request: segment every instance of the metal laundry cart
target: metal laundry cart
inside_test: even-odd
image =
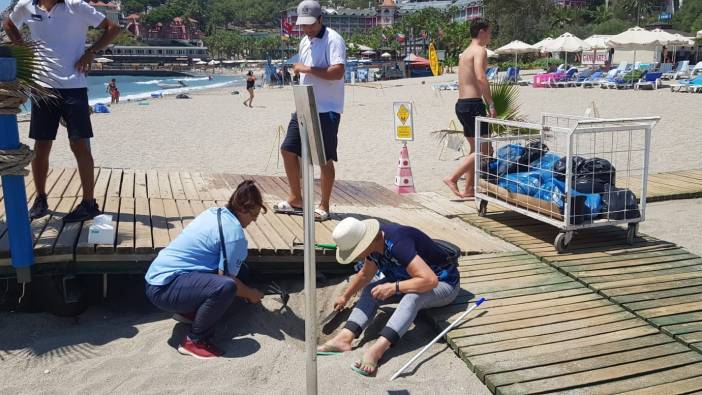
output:
[[[651,134],[660,117],[606,119],[554,114],[542,114],[541,123],[520,122],[481,117],[476,119],[476,132],[488,125],[489,136],[476,136],[476,159],[475,196],[479,215],[485,216],[489,202],[557,227],[560,231],[553,243],[557,251],[564,253],[577,230],[612,225],[628,224],[627,241],[633,244],[639,223],[645,220],[647,182]]]

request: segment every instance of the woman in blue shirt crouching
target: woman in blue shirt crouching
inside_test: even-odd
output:
[[[263,296],[261,292],[244,284],[237,276],[247,256],[247,242],[243,229],[256,220],[261,211],[266,212],[260,191],[253,181],[247,180],[239,184],[225,208],[211,208],[198,215],[182,232],[178,237],[159,253],[146,274],[146,296],[156,307],[175,314],[174,318],[182,322],[191,324],[190,332],[182,341],[178,349],[180,353],[202,359],[218,357],[225,354],[210,342],[214,327],[227,310],[237,295],[252,303],[259,303]]]

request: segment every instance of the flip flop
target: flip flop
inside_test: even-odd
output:
[[[357,362],[353,365],[351,367],[352,370],[357,373],[363,376],[368,377],[375,377],[377,373],[378,367],[378,365],[364,362],[363,359],[362,360]],[[361,366],[365,365],[371,367],[372,367],[373,370],[369,373],[359,367],[355,366],[357,364]]]
[[[316,355],[321,356],[328,356],[339,355],[343,353],[344,352],[334,346],[322,345],[329,351],[317,351]]]
[[[291,215],[303,215],[303,211],[302,207],[293,207],[288,201],[282,201],[277,204],[273,206],[273,210],[275,213]]]
[[[315,221],[321,222],[326,221],[330,219],[330,213],[320,208],[316,208],[314,214],[315,212]]]

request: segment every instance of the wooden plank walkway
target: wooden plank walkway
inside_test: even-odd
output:
[[[460,260],[463,292],[451,306],[425,311],[428,317],[441,331],[466,308],[466,302],[484,296],[488,300],[463,324],[447,334],[448,343],[494,394],[564,393],[577,394],[606,394],[630,391],[644,391],[648,393],[670,394],[702,389],[702,354],[677,341],[627,310],[530,254],[516,252],[465,257]]]
[[[154,170],[145,171],[126,169],[97,168],[95,176],[95,196],[104,212],[112,215],[117,230],[113,243],[97,245],[88,243],[88,229],[92,221],[75,224],[63,224],[62,219],[81,199],[81,185],[76,169],[55,169],[50,172],[47,183],[48,199],[51,214],[31,223],[38,270],[62,270],[67,266],[73,268],[89,268],[100,271],[118,271],[126,268],[143,270],[159,251],[167,246],[192,219],[208,207],[225,205],[235,187],[245,179],[254,179],[261,189],[268,207],[287,197],[287,185],[285,177],[247,176],[232,174],[205,174],[193,172],[166,172]],[[333,192],[333,220],[315,224],[318,243],[332,243],[331,234],[337,221],[349,215],[378,218],[382,222],[400,222],[422,228],[432,237],[450,241],[460,246],[466,254],[485,252],[485,247],[471,237],[470,227],[459,221],[445,218],[412,201],[374,183],[338,181]],[[282,265],[301,262],[303,233],[302,216],[276,215],[270,210],[245,230],[249,244],[249,261]],[[11,271],[8,234],[4,221],[4,207],[0,203],[0,270]],[[336,266],[333,251],[318,249],[319,262]],[[26,180],[29,206],[35,194],[31,174]]]
[[[580,231],[574,238],[567,253],[558,254],[552,244],[558,229],[510,211],[495,211],[482,218],[474,214],[460,216],[463,220],[532,254],[549,265],[595,291],[679,340],[695,349],[702,350],[702,258],[672,243],[642,235],[634,245],[627,245],[625,228],[609,227]]]

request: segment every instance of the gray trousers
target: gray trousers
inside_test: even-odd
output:
[[[378,285],[391,282],[384,278],[369,284],[363,291],[344,328],[351,330],[358,337],[371,321],[380,305],[399,303],[395,311],[380,334],[394,344],[405,334],[415,319],[419,311],[423,309],[439,307],[447,305],[453,301],[460,291],[460,287],[454,287],[445,282],[441,282],[433,289],[424,293],[410,293],[397,295],[380,302],[372,297],[371,290]]]

